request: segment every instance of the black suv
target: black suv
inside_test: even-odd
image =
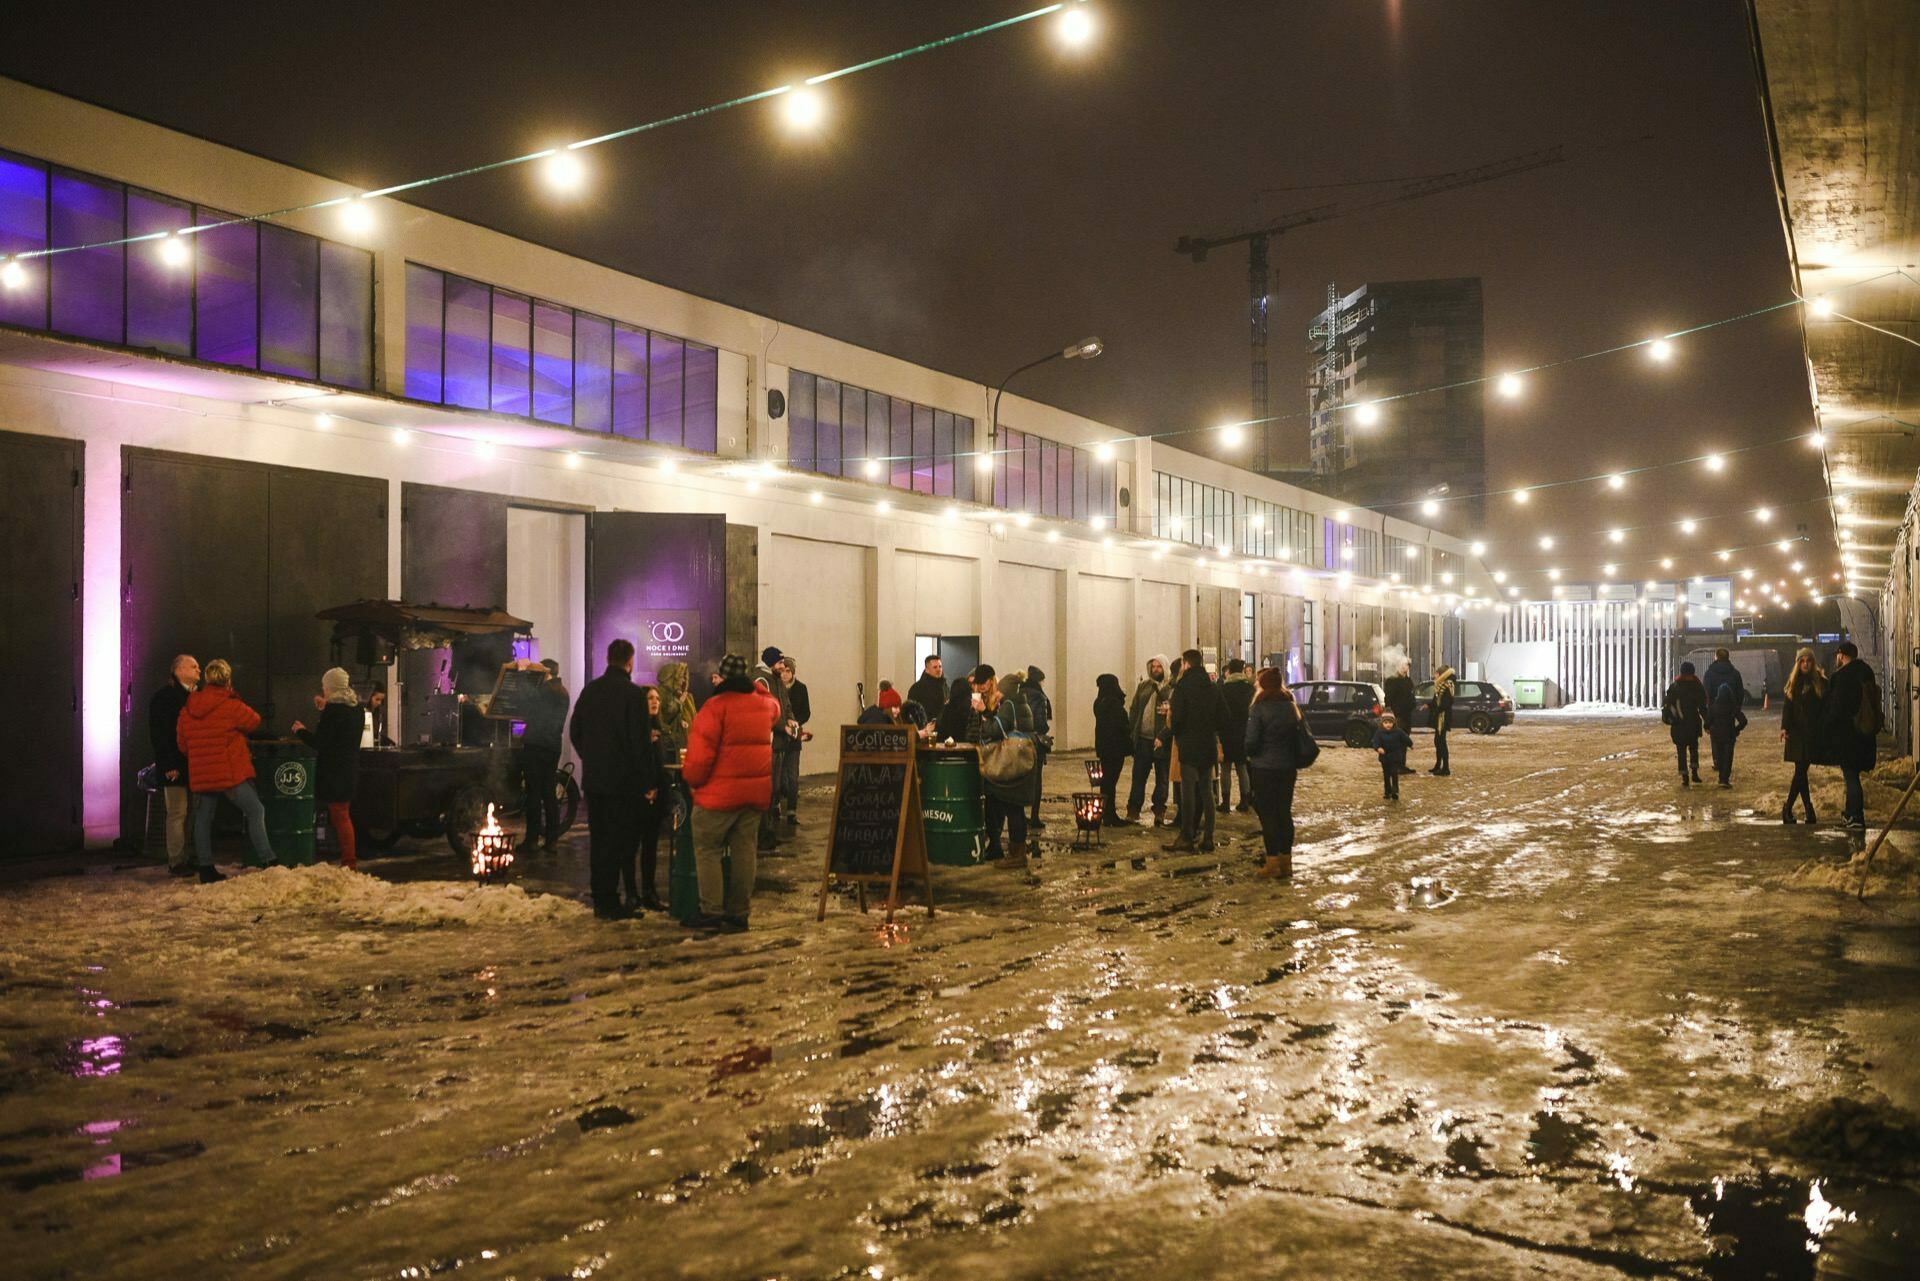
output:
[[[1316,738],[1340,738],[1350,747],[1363,748],[1370,746],[1384,708],[1384,692],[1378,685],[1366,682],[1340,681],[1311,681],[1290,685],[1289,689],[1304,715],[1310,730]]]
[[[1514,707],[1511,698],[1496,686],[1486,681],[1457,680],[1452,713],[1452,727],[1464,727],[1475,734],[1493,734],[1514,722]],[[1434,685],[1430,680],[1416,687],[1416,703],[1413,717],[1414,727],[1431,728]]]

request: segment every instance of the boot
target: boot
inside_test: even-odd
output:
[[[1792,810],[1792,801],[1791,798],[1783,805],[1781,820],[1785,825],[1792,825],[1796,822]]]
[[[1128,805],[1125,817],[1123,821],[1123,825],[1134,825],[1138,823],[1140,818],[1140,808],[1135,805]]]
[[[1691,782],[1698,784],[1703,782],[1697,768],[1691,773]]]
[[[1156,827],[1163,827],[1167,825],[1165,818],[1166,807],[1163,805],[1154,805],[1151,810],[1153,817],[1153,825]]]
[[[1683,769],[1680,773],[1680,781],[1683,788],[1689,787],[1689,776]]]
[[[1291,852],[1280,854],[1267,854],[1262,867],[1256,875],[1264,879],[1290,880],[1292,875],[1292,867]]]
[[[1815,811],[1809,795],[1803,794],[1802,798],[1806,824],[1813,825],[1817,822]]]
[[[1184,834],[1176,835],[1174,840],[1165,844],[1161,847],[1164,852],[1174,853],[1187,852],[1196,852],[1196,847]]]
[[[200,883],[211,883],[226,880],[226,876],[221,872],[212,863],[198,867],[198,874]]]
[[[1028,845],[1023,842],[1010,842],[1005,856],[1001,861],[1002,870],[1023,873],[1028,870]]]

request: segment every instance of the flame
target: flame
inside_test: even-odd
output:
[[[487,805],[487,813],[486,824],[480,831],[481,836],[498,836],[504,833],[495,816],[495,806],[492,802]]]

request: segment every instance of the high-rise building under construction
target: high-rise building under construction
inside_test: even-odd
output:
[[[1357,506],[1380,509],[1462,533],[1481,530],[1485,513],[1484,373],[1482,285],[1478,277],[1370,283],[1342,297],[1330,288],[1328,308],[1313,319],[1307,337],[1314,364],[1308,379],[1310,484]],[[1421,512],[1428,499],[1437,501],[1437,515]]]

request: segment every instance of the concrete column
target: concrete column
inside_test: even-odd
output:
[[[82,696],[83,828],[85,843],[90,846],[113,844],[120,832],[120,743],[122,706],[139,693],[121,686],[121,605],[124,574],[121,557],[122,465],[120,445],[115,437],[103,433],[88,437],[83,455]]]
[[[896,681],[896,687],[903,697],[918,673],[912,669],[911,636],[902,637],[902,612],[899,605],[897,546],[884,529],[869,561],[872,566],[866,626],[866,648],[870,664],[864,678],[869,706],[878,699],[878,680],[883,677]]]
[[[1079,570],[1069,565],[1059,574],[1061,595],[1056,616],[1060,619],[1055,652],[1047,669],[1046,689],[1054,709],[1053,732],[1057,745],[1062,748],[1091,746],[1091,726],[1083,729],[1080,723],[1088,719],[1088,714],[1079,710],[1079,704],[1089,700],[1078,697],[1079,691],[1091,689],[1094,674],[1084,672],[1073,641],[1082,634],[1083,621],[1080,609]]]

